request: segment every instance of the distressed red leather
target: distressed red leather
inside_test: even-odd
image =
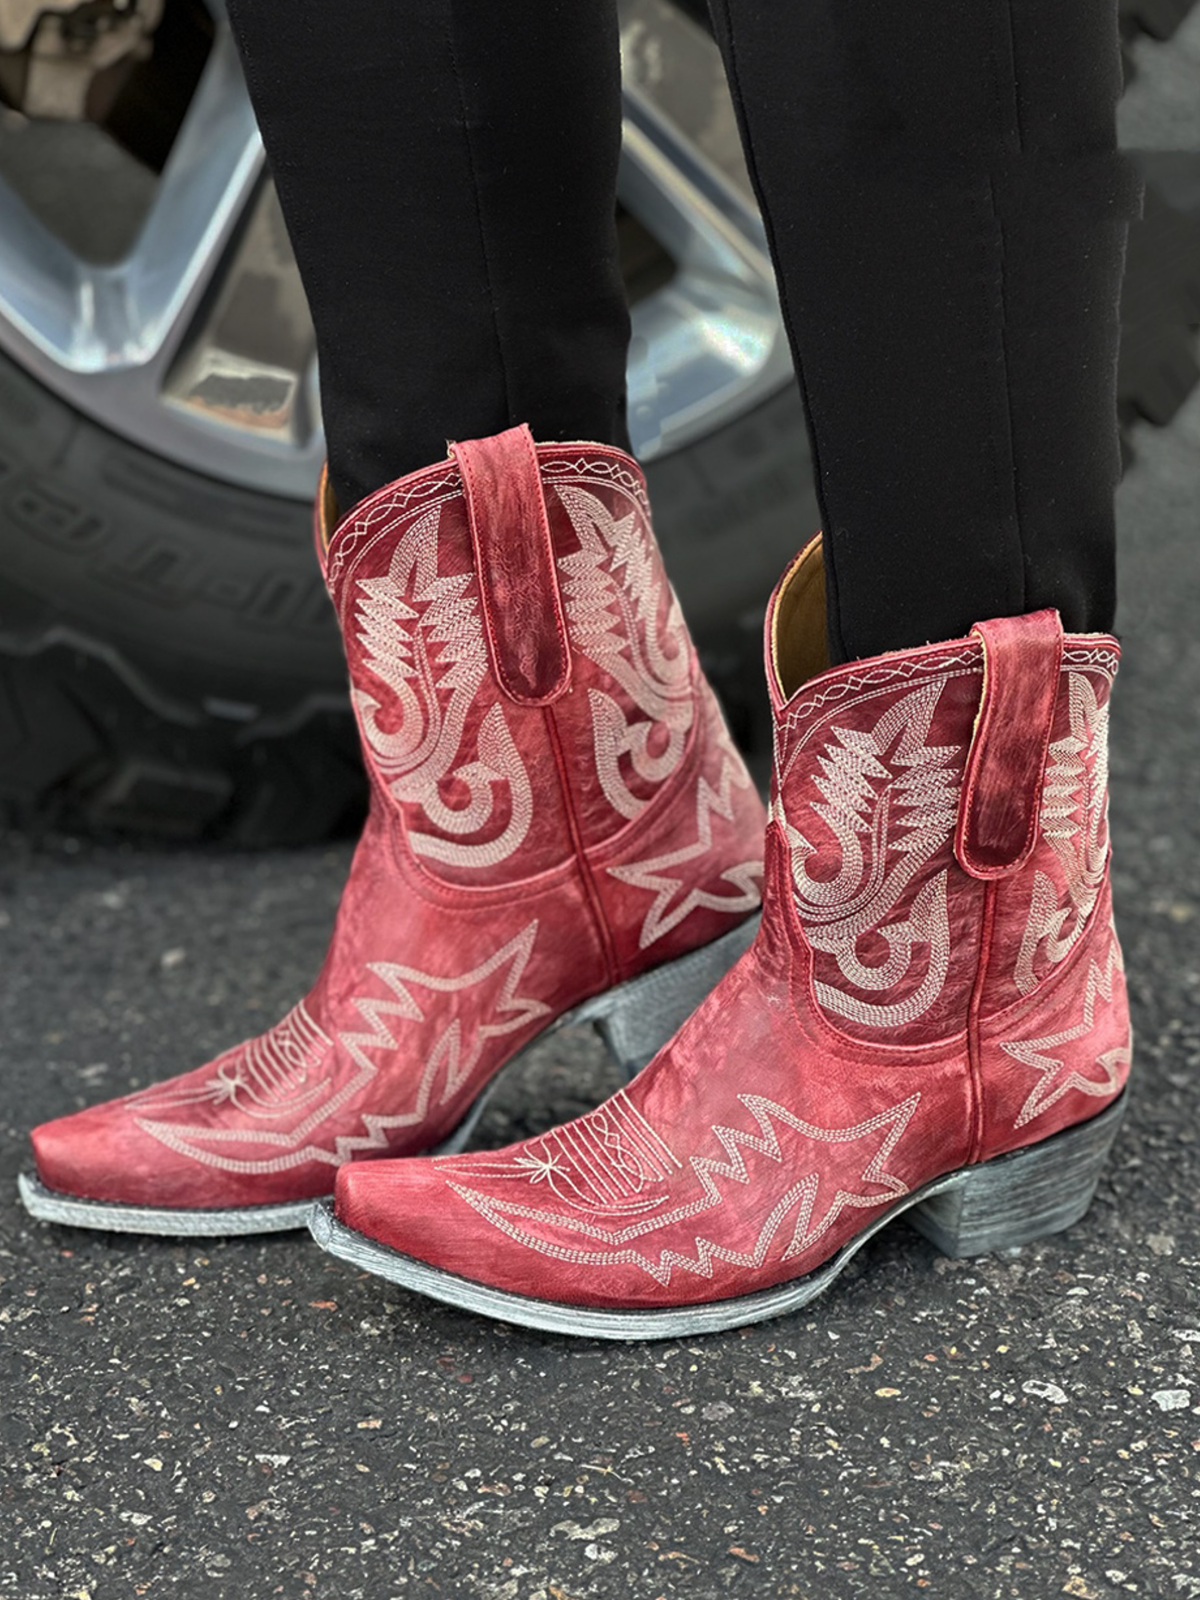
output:
[[[492,672],[508,697],[520,705],[550,704],[567,690],[570,678],[570,655],[552,537],[534,440],[527,428],[515,428],[490,440],[453,444],[450,451],[460,470],[480,590],[480,599]],[[514,526],[525,530],[522,539],[510,536]]]
[[[971,632],[983,645],[983,689],[961,794],[956,852],[960,863],[972,876],[985,880],[1005,876],[1023,867],[1036,840],[1043,776],[1057,700],[1058,672],[1063,650],[1063,631],[1057,611],[1045,610],[1029,615],[980,623]]]
[[[763,809],[701,672],[654,542],[644,482],[635,462],[618,450],[586,444],[536,446],[518,429],[384,487],[328,532],[329,496],[319,497],[317,543],[345,640],[354,706],[371,782],[371,803],[324,965],[310,993],[273,1028],[191,1072],[34,1130],[33,1141],[41,1182],[73,1196],[151,1207],[241,1207],[326,1195],[345,1161],[424,1150],[446,1139],[500,1065],[577,1002],[720,937],[759,905]]]
[[[1065,637],[1048,615],[983,625],[967,638],[815,672],[796,668],[814,657],[824,624],[811,603],[819,546],[812,546],[785,576],[768,615],[768,671],[777,732],[762,925],[757,941],[645,1071],[592,1114],[497,1152],[347,1167],[339,1174],[335,1208],[342,1223],[406,1255],[493,1288],[568,1305],[658,1309],[739,1297],[811,1272],[887,1209],[940,1175],[1043,1139],[1098,1112],[1121,1092],[1129,1068],[1129,1015],[1107,884],[1105,727],[1118,650],[1112,637]],[[969,771],[987,808],[969,847],[1004,876],[985,881],[965,868],[954,842]]]

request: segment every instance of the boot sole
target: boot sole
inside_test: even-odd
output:
[[[663,1046],[753,941],[760,919],[755,915],[716,941],[591,998],[563,1014],[499,1069],[483,1088],[454,1132],[424,1154],[453,1154],[463,1150],[501,1081],[533,1048],[558,1031],[573,1026],[592,1025],[628,1078],[632,1078]],[[27,1211],[38,1220],[99,1230],[181,1237],[229,1237],[294,1230],[306,1227],[314,1198],[257,1206],[205,1209],[138,1206],[77,1196],[47,1187],[33,1171],[18,1175],[18,1193]]]
[[[611,1310],[542,1300],[480,1285],[400,1253],[340,1223],[327,1201],[314,1204],[308,1225],[318,1246],[348,1263],[450,1305],[524,1327],[576,1336],[627,1341],[687,1337],[726,1330],[783,1315],[809,1304],[837,1278],[869,1239],[901,1216],[948,1256],[967,1257],[1015,1247],[1069,1228],[1087,1212],[1125,1110],[1125,1094],[1095,1118],[1054,1135],[1046,1141],[946,1175],[907,1196],[852,1239],[819,1270],[771,1289],[720,1301],[660,1310]]]

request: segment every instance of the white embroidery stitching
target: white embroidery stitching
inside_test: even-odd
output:
[[[822,678],[812,690],[803,690],[787,707],[777,722],[779,734],[788,736],[789,744],[799,728],[833,703],[843,701],[862,692],[900,686],[905,682],[933,675],[948,678],[982,668],[982,647],[970,641],[964,641],[960,647],[945,647],[927,653],[919,652],[889,660],[887,664],[854,671],[846,669]],[[1086,646],[1066,646],[1063,658],[1064,667],[1098,670],[1112,679],[1118,670],[1118,653],[1113,647],[1099,644]]]
[[[832,835],[839,853],[839,870],[834,878],[813,879],[806,863],[818,850],[786,817],[777,796],[771,809],[789,844],[798,916],[812,949],[832,955],[845,980],[858,991],[892,991],[910,972],[916,946],[928,946],[928,968],[917,990],[893,1004],[879,1004],[826,983],[815,983],[816,997],[825,1009],[869,1027],[897,1027],[924,1015],[940,995],[948,974],[951,949],[947,901],[948,868],[919,887],[905,919],[885,926],[883,921],[954,832],[960,775],[953,762],[962,746],[931,746],[927,742],[934,712],[945,684],[944,678],[908,691],[882,714],[869,732],[834,725],[816,762],[821,775],[814,782],[823,799],[810,805]],[[856,945],[868,931],[885,940],[890,952],[887,962],[871,966],[860,961]]]
[[[648,1198],[638,1209],[644,1213],[655,1205],[655,1215],[642,1214],[614,1229],[582,1214],[564,1215],[494,1197],[447,1177],[449,1187],[490,1223],[512,1239],[553,1259],[586,1267],[636,1266],[666,1288],[675,1268],[711,1279],[716,1260],[739,1267],[760,1268],[789,1211],[796,1208],[796,1220],[780,1259],[793,1259],[812,1249],[846,1208],[867,1209],[890,1203],[908,1192],[907,1186],[884,1169],[921,1101],[919,1092],[888,1110],[849,1128],[822,1128],[809,1123],[775,1102],[749,1093],[737,1097],[756,1122],[758,1133],[714,1124],[711,1131],[725,1151],[725,1158],[692,1155],[689,1164],[703,1194],[664,1213],[660,1208],[670,1197],[665,1191],[656,1202]],[[769,1212],[750,1250],[737,1251],[696,1233],[693,1239],[694,1256],[669,1248],[660,1249],[657,1260],[628,1245],[632,1241],[724,1206],[726,1197],[717,1179],[747,1186],[752,1178],[742,1151],[749,1151],[794,1173],[798,1161],[781,1144],[778,1128],[790,1129],[817,1144],[846,1144],[887,1131],[865,1164],[859,1182],[883,1188],[884,1194],[864,1195],[839,1188],[818,1219],[816,1202],[821,1180],[819,1164],[786,1188]],[[609,1247],[601,1250],[572,1249],[549,1241],[521,1226],[521,1222],[539,1223],[585,1236]],[[493,1177],[519,1176],[534,1184],[544,1180],[527,1170],[505,1172],[501,1161],[473,1168],[448,1160],[441,1164],[446,1172],[468,1178],[482,1171]],[[625,1208],[592,1206],[589,1211],[614,1210],[624,1218]]]
[[[580,543],[579,551],[559,558],[565,607],[574,644],[614,680],[647,720],[628,721],[622,707],[607,692],[593,688],[589,693],[597,774],[605,797],[621,815],[633,820],[647,803],[631,791],[620,769],[621,757],[628,757],[635,773],[646,783],[660,784],[674,771],[682,757],[695,712],[691,675],[691,655],[679,605],[672,592],[661,640],[657,623],[663,596],[654,549],[640,504],[619,520],[596,495],[561,482],[555,488]],[[656,728],[665,729],[666,741],[659,755],[651,755],[649,745]]]
[[[1035,1039],[1004,1042],[1001,1047],[1013,1059],[1037,1072],[1039,1076],[1018,1114],[1015,1125],[1020,1128],[1046,1111],[1072,1089],[1092,1097],[1109,1097],[1119,1088],[1121,1068],[1130,1064],[1130,1051],[1127,1046],[1110,1050],[1095,1057],[1093,1062],[1104,1070],[1104,1079],[1099,1081],[1085,1077],[1075,1068],[1066,1071],[1067,1064],[1062,1058],[1048,1053],[1085,1036],[1093,1029],[1097,999],[1112,1003],[1116,975],[1123,971],[1120,949],[1114,932],[1107,960],[1102,968],[1095,960],[1090,963],[1084,993],[1082,1019],[1078,1024]]]
[[[676,926],[693,910],[702,907],[732,914],[753,910],[759,905],[762,862],[756,857],[725,869],[719,877],[739,892],[722,895],[695,885],[672,908],[670,904],[687,880],[671,874],[673,869],[703,858],[712,850],[712,815],[733,823],[733,787],[747,788],[751,780],[742,762],[729,745],[723,728],[716,741],[723,757],[718,788],[715,792],[702,773],[697,780],[695,842],[645,860],[607,868],[610,875],[624,883],[657,896],[646,914],[639,938],[639,948],[645,949]]]
[[[491,957],[466,973],[446,977],[391,963],[372,963],[367,966],[389,988],[391,999],[357,995],[352,1002],[368,1026],[366,1031],[341,1030],[337,1037],[358,1069],[330,1098],[291,1129],[189,1126],[138,1115],[136,1125],[168,1147],[207,1166],[240,1173],[283,1172],[311,1160],[337,1166],[359,1151],[387,1149],[387,1130],[418,1125],[429,1113],[439,1077],[444,1085],[435,1103],[444,1105],[476,1068],[487,1040],[513,1032],[550,1013],[550,1006],[517,992],[536,939],[538,924],[536,919]],[[410,1107],[392,1115],[362,1114],[363,1134],[335,1135],[332,1149],[308,1142],[311,1135],[365,1088],[381,1069],[370,1053],[402,1048],[389,1019],[424,1024],[427,1015],[412,993],[414,988],[440,993],[459,993],[478,986],[499,972],[506,973],[489,1015],[496,1020],[480,1020],[466,1042],[457,1015],[440,1031],[423,1064]],[[288,1153],[267,1159],[243,1159],[221,1156],[207,1144],[272,1145]],[[193,1102],[227,1099],[218,1080],[211,1080],[192,1097]],[[157,1110],[188,1101],[164,1099],[136,1108]],[[399,1084],[409,1083],[417,1075],[406,1071]]]
[[[562,1202],[578,1212],[627,1216],[639,1214],[660,1204],[662,1197],[645,1194],[683,1165],[622,1089],[588,1115],[526,1142],[512,1161],[512,1176],[522,1178],[532,1186],[544,1185]],[[480,1171],[486,1176],[496,1175],[484,1156],[482,1168],[475,1168],[467,1159],[455,1158],[452,1169],[460,1176]]]
[[[470,572],[438,577],[438,533],[442,507],[434,505],[396,543],[387,575],[357,580],[354,624],[366,668],[389,692],[387,709],[363,686],[350,693],[385,786],[398,801],[420,806],[432,825],[457,837],[449,839],[411,829],[408,836],[414,851],[450,865],[489,868],[507,859],[523,843],[534,815],[530,780],[498,702],[483,717],[477,740],[477,760],[456,767],[466,720],[489,673],[478,603],[468,592],[474,580]],[[507,785],[511,800],[508,823],[497,837],[479,843],[462,842],[464,836],[478,834],[493,817],[495,784]],[[467,787],[468,803],[460,808],[445,805],[438,786],[450,775]],[[394,722],[400,712],[397,727],[381,727],[381,717]]]
[[[366,512],[356,515],[352,523],[334,529],[327,557],[327,577],[331,589],[338,587],[345,567],[358,552],[364,543],[389,532],[400,522],[413,514],[414,505],[439,502],[461,493],[461,478],[456,468],[447,463],[447,472],[441,477],[418,476],[415,480],[402,480],[392,486],[387,498],[374,504]]]
[[[819,687],[803,691],[778,720],[779,733],[791,744],[798,730],[807,722],[816,723],[795,748],[802,749],[813,732],[819,733],[823,724],[816,714],[824,713],[829,705],[842,702],[851,697],[874,698],[879,691],[899,688],[916,680],[936,678],[944,683],[951,678],[979,671],[982,663],[982,649],[979,645],[965,644],[961,649],[950,652],[940,650],[929,655],[902,656],[886,665],[833,677],[832,681],[818,680]]]
[[[1034,965],[1039,946],[1051,967],[1065,959],[1083,934],[1103,888],[1107,866],[1108,844],[1107,812],[1108,796],[1108,700],[1098,703],[1095,687],[1083,673],[1068,674],[1069,734],[1050,745],[1041,806],[1041,833],[1059,860],[1065,880],[1066,904],[1061,904],[1053,880],[1041,870],[1035,871],[1028,917],[1014,971],[1014,980],[1021,993],[1029,993],[1038,983]],[[1073,911],[1075,923],[1064,937],[1061,931]]]
[[[162,1085],[153,1085],[128,1099],[127,1104],[140,1113],[160,1113],[188,1105],[229,1103],[244,1115],[273,1120],[292,1114],[319,1097],[329,1084],[329,1072],[321,1072],[333,1043],[312,1018],[302,1000],[268,1031],[218,1061],[213,1077],[185,1085],[172,1080]]]

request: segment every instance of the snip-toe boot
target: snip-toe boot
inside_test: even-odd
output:
[[[1109,897],[1106,726],[1118,649],[1111,636],[1065,636],[1055,611],[982,622],[967,637],[822,670],[824,585],[818,541],[787,571],[769,610],[767,664],[776,726],[762,926],[753,945],[650,1066],[590,1115],[501,1151],[348,1167],[339,1174],[335,1206],[315,1209],[311,1225],[319,1244],[359,1266],[453,1304],[543,1329],[620,1338],[687,1335],[755,1321],[803,1305],[828,1285],[871,1234],[902,1214],[943,1251],[962,1256],[1018,1245],[1069,1226],[1085,1213],[1122,1113],[1130,1040],[1124,977]]]
[[[568,1023],[592,1022],[631,1076],[649,1059],[751,942],[761,895],[763,808],[700,668],[654,541],[643,477],[622,451],[589,443],[537,445],[523,428],[452,447],[450,458],[377,491],[336,526],[328,488],[318,498],[318,544],[347,649],[353,702],[371,785],[371,804],[323,968],[311,992],[272,1029],[189,1073],[35,1129],[36,1172],[21,1180],[26,1207],[47,1220],[129,1231],[220,1235],[303,1226],[311,1200],[331,1193],[343,1163],[461,1146],[497,1073],[542,1034]]]

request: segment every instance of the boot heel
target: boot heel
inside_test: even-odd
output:
[[[1022,1245],[1073,1226],[1089,1209],[1104,1164],[1122,1121],[1125,1095],[1093,1119],[1056,1134],[1040,1144],[1006,1154],[957,1174],[945,1190],[909,1210],[907,1220],[949,1257],[968,1257]]]
[[[631,1080],[679,1028],[753,941],[760,920],[757,914],[712,943],[627,982],[585,1003],[569,1018],[573,1022],[592,1022],[612,1055]]]

